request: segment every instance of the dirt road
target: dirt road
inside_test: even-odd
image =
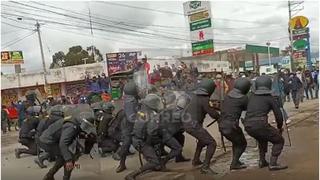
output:
[[[229,171],[229,166],[231,157],[230,144],[231,143],[227,142],[227,153],[224,153],[222,149],[218,148],[211,167],[219,173],[217,176],[208,176],[200,174],[198,169],[192,167],[190,163],[178,163],[171,162],[166,166],[171,172],[154,172],[146,174],[137,179],[168,180],[172,179],[179,180],[204,180],[221,179],[225,180],[238,179],[268,180],[270,179],[289,180],[300,179],[309,180],[318,179],[318,146],[319,142],[318,137],[318,111],[318,100],[311,100],[303,103],[299,110],[294,109],[292,104],[286,104],[286,109],[293,122],[289,126],[292,143],[292,147],[288,146],[287,136],[285,132],[286,144],[283,153],[280,158],[280,161],[289,165],[289,169],[277,172],[271,172],[266,169],[258,169],[257,164],[257,150],[255,141],[251,138],[247,136],[248,146],[245,153],[241,158],[249,167],[248,169],[239,171]],[[14,148],[20,146],[16,143],[17,133],[11,133],[10,135],[2,136],[2,159],[1,163],[2,173],[1,177],[5,180],[32,179],[41,179],[48,169],[40,169],[33,162],[34,157],[26,156],[16,160],[13,153]],[[120,174],[114,173],[118,163],[110,157],[102,158],[95,154],[94,160],[87,156],[83,156],[79,161],[80,169],[75,169],[71,178],[78,180],[122,179],[126,174],[139,167],[138,155],[134,155],[128,158],[127,166],[128,170]],[[188,157],[192,157],[195,149],[195,140],[187,134],[186,139],[186,144],[184,148],[184,154]],[[216,124],[209,128],[210,133],[214,136],[220,147],[220,136],[217,130]],[[56,179],[61,179],[63,173],[60,169],[56,176]],[[208,117],[207,124],[211,121]]]

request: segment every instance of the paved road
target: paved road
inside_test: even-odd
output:
[[[318,100],[311,100],[303,103],[299,110],[294,109],[291,103],[285,106],[292,121],[290,129],[293,147],[286,146],[281,160],[289,165],[290,169],[280,172],[272,173],[265,169],[257,169],[257,149],[255,148],[256,142],[251,138],[247,136],[248,144],[248,148],[242,158],[249,166],[249,169],[231,173],[229,170],[229,165],[231,157],[230,148],[230,143],[227,141],[227,153],[224,153],[222,149],[218,148],[211,167],[216,170],[219,174],[213,177],[200,174],[198,170],[194,168],[188,163],[169,163],[167,167],[172,171],[168,172],[155,172],[149,173],[139,178],[140,179],[168,180],[171,179],[187,180],[208,179],[262,179],[285,179],[289,180],[294,179],[305,179],[307,180],[318,179]],[[33,162],[33,157],[27,156],[20,159],[15,159],[13,152],[14,148],[19,146],[16,142],[17,133],[12,133],[9,135],[3,136],[1,140],[5,142],[1,150],[2,158],[1,164],[2,172],[2,178],[6,180],[25,179],[41,179],[48,169],[39,169]],[[93,179],[91,180],[114,179],[122,179],[125,175],[138,167],[138,156],[134,155],[128,158],[128,170],[122,173],[118,174],[114,172],[118,164],[110,157],[100,158],[96,154],[93,160],[87,156],[83,156],[79,161],[80,169],[75,169],[73,173],[73,179],[82,180]],[[186,139],[186,144],[184,148],[184,154],[191,158],[195,149],[195,140],[187,134]],[[217,141],[220,147],[220,136],[217,130],[217,125],[215,124],[208,129]],[[55,179],[61,179],[63,171],[59,171]],[[211,120],[208,117],[206,123],[210,123]],[[204,153],[201,155],[204,157]]]

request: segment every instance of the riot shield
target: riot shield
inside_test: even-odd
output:
[[[79,104],[74,108],[73,109],[72,114],[72,118],[79,122],[82,130],[83,131],[88,134],[92,133],[95,134],[96,134],[96,129],[94,125],[94,120],[95,116],[93,111],[89,104]]]
[[[148,94],[148,89],[150,85],[148,83],[148,79],[147,72],[143,69],[140,70],[133,73],[133,79],[135,83],[138,87],[139,88],[139,92],[143,92],[144,94]]]

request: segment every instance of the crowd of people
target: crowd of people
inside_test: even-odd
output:
[[[129,147],[133,146],[145,159],[146,163],[140,159],[140,167],[126,176],[125,180],[132,180],[150,170],[164,171],[169,160],[174,158],[176,163],[191,161],[182,154],[186,132],[197,140],[194,156],[192,162],[192,166],[201,166],[200,171],[205,174],[217,174],[209,166],[216,149],[217,143],[210,133],[203,125],[206,115],[209,114],[213,121],[218,123],[219,130],[223,137],[232,142],[233,157],[230,166],[230,170],[236,170],[246,168],[245,164],[239,160],[246,149],[247,143],[243,130],[238,124],[241,119],[245,131],[258,142],[259,152],[259,168],[268,167],[271,171],[284,169],[288,167],[277,162],[284,145],[283,130],[283,124],[287,123],[287,116],[284,106],[285,101],[290,101],[290,94],[296,108],[299,108],[299,103],[303,101],[303,91],[307,99],[318,98],[318,71],[302,71],[290,72],[283,68],[276,74],[264,75],[240,73],[237,77],[219,72],[204,75],[200,75],[194,65],[175,68],[167,65],[158,68],[151,74],[151,88],[148,94],[144,94],[134,81],[130,80],[123,85],[123,106],[116,112],[114,103],[101,100],[95,101],[79,101],[79,103],[72,103],[67,97],[63,96],[58,101],[49,96],[45,102],[36,104],[36,94],[26,94],[26,101],[13,105],[23,109],[23,114],[19,115],[23,120],[19,134],[19,142],[28,148],[17,148],[15,152],[16,158],[21,158],[21,154],[37,155],[35,162],[42,168],[46,168],[45,160],[55,161],[53,165],[43,179],[52,180],[59,169],[64,167],[64,180],[69,180],[76,161],[82,154],[89,154],[96,142],[98,146],[98,151],[102,157],[109,153],[113,154],[113,158],[119,161],[119,165],[115,171],[119,173],[126,170],[126,160],[128,155],[132,154]],[[107,89],[101,82],[107,83],[107,77],[86,79],[95,94]],[[275,117],[276,127],[269,125],[268,117],[271,110]],[[271,155],[269,161],[265,158],[269,142],[273,144]],[[205,147],[205,159],[201,162],[200,154]],[[5,107],[2,107],[2,119],[6,118]],[[79,139],[85,139],[84,147],[79,143]],[[163,147],[168,147],[170,151],[166,151]],[[186,87],[190,83],[190,88]]]

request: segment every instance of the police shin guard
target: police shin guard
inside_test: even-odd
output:
[[[281,165],[277,163],[278,157],[279,156],[271,156],[270,159],[269,170],[272,171],[287,169],[289,167],[285,165]]]
[[[116,170],[117,173],[119,173],[127,169],[125,164],[126,158],[127,157],[121,157],[120,163]]]

